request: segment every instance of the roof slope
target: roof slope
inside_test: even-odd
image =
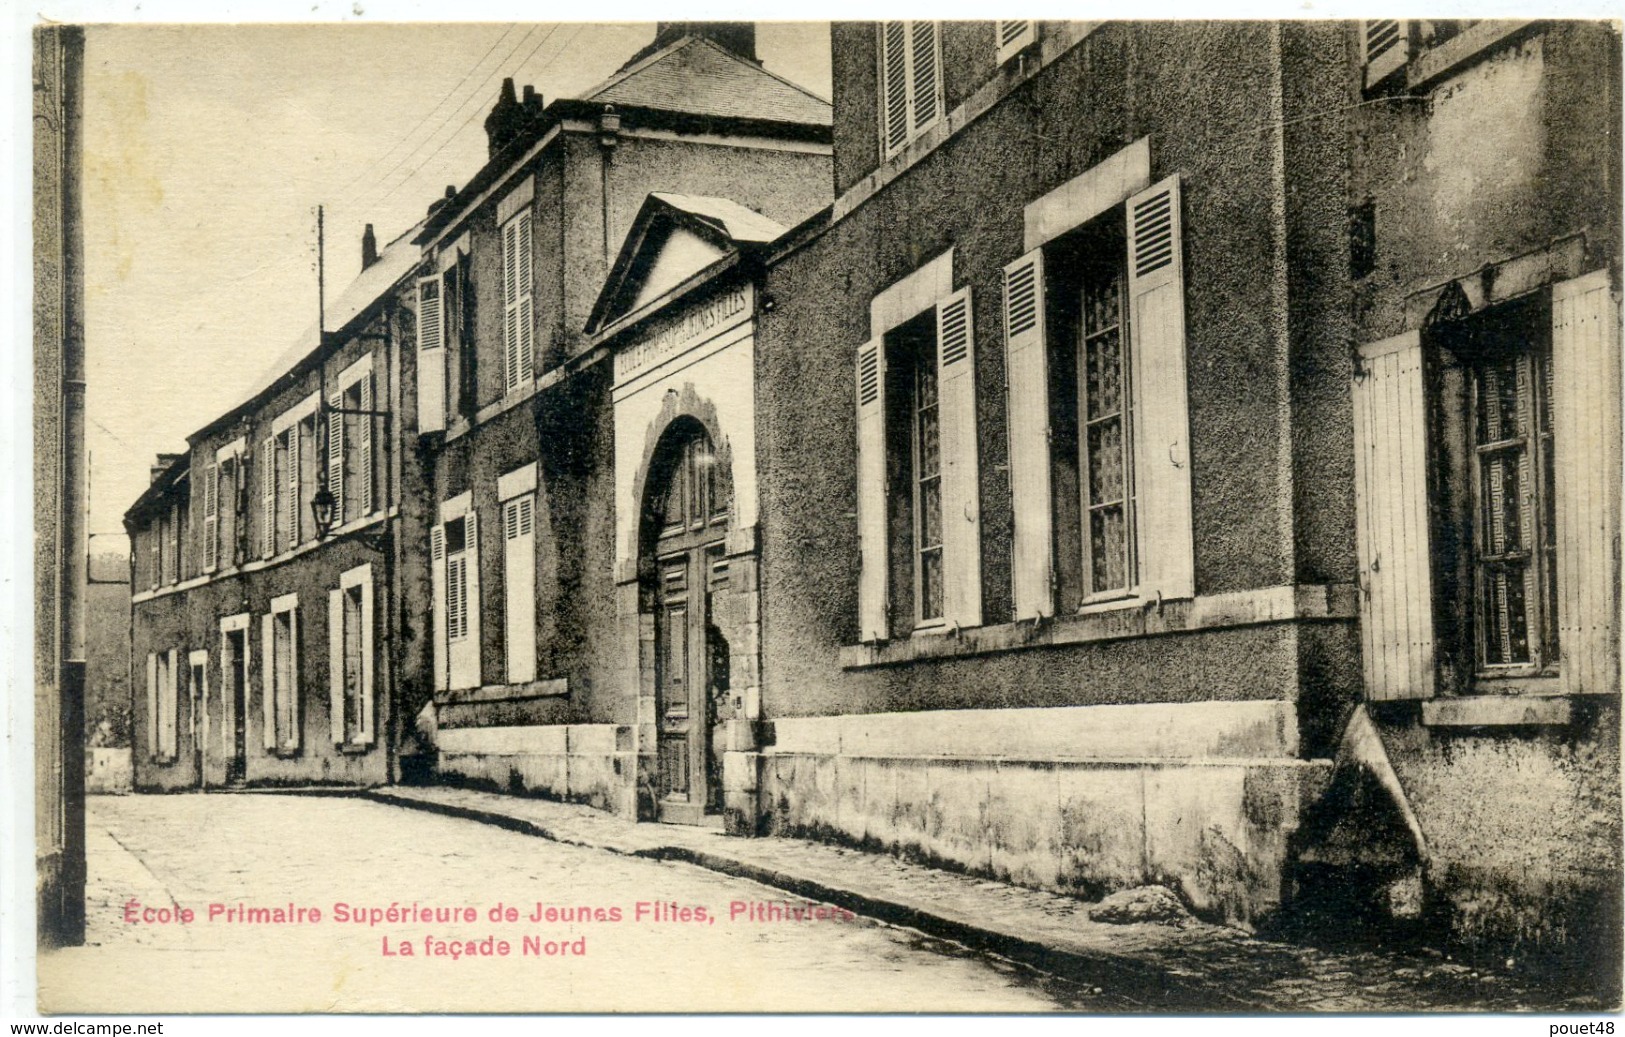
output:
[[[723,117],[744,118],[831,125],[833,112],[828,101],[705,38],[686,36],[626,68],[580,97],[584,100]]]
[[[386,293],[401,278],[411,271],[421,258],[421,251],[411,240],[422,226],[421,222],[387,244],[376,261],[367,267],[325,308],[324,321],[329,329],[342,329]],[[316,326],[314,322],[292,343],[280,353],[251,385],[251,390],[233,403],[222,415],[234,412],[247,405],[320,347]]]

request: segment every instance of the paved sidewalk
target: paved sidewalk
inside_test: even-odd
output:
[[[1258,939],[1236,929],[1196,922],[1180,926],[1146,923],[1115,925],[1091,921],[1086,901],[925,867],[885,855],[794,839],[729,837],[718,830],[631,822],[582,806],[466,789],[390,787],[362,793],[375,801],[480,821],[556,841],[619,854],[678,861],[753,880],[1024,963],[1081,983],[1100,985],[1148,1009],[1216,1012],[1575,1011],[1608,1007],[1595,998],[1565,996],[1540,989],[1516,974],[1477,970],[1450,961],[1377,952],[1338,953]]]

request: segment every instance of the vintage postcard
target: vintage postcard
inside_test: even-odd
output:
[[[762,1012],[1175,1014],[1617,1012],[1621,1001],[1621,33],[1618,21],[1458,20],[453,22],[406,24],[40,24],[32,34],[38,1002],[40,1014]]]

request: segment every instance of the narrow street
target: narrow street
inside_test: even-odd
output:
[[[93,797],[89,808],[88,945],[40,957],[40,1009],[47,1012],[570,1012],[611,1010],[884,1011],[964,1011],[1123,1010],[1111,998],[915,932],[845,914],[817,920],[751,920],[750,905],[809,905],[768,887],[683,864],[631,858],[549,842],[485,825],[338,796],[196,795]],[[473,922],[387,921],[390,907],[475,910]],[[602,921],[529,921],[539,905],[602,917]],[[244,921],[245,909],[290,910],[304,921]],[[125,921],[153,909],[155,919],[177,906],[193,911],[193,921]],[[518,910],[517,921],[491,921],[498,904]],[[364,914],[359,922],[334,917],[340,904]],[[373,908],[386,913],[376,925],[364,918]]]

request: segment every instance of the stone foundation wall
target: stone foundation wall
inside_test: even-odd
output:
[[[441,729],[438,734],[439,770],[442,779],[482,785],[513,793],[586,804],[624,817],[636,817],[634,784],[636,757],[631,726],[592,724]]]
[[[1306,805],[1320,794],[1330,773],[1330,761],[1299,761],[1291,703],[1257,702],[943,711],[780,720],[774,724],[774,744],[757,753],[729,753],[727,782],[731,803],[746,793],[752,777],[763,829],[772,833],[833,839],[1031,887],[1095,897],[1140,884],[1159,881],[1179,890],[1200,914],[1234,923],[1251,924],[1280,908],[1288,839]]]

